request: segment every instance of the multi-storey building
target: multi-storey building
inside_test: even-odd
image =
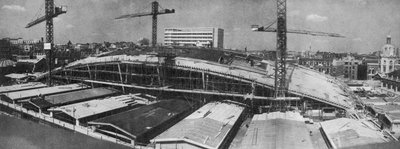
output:
[[[165,29],[164,38],[164,45],[170,45],[189,46],[212,47],[217,48],[223,48],[224,32],[224,30],[219,28],[205,27],[201,27],[203,28],[167,28]]]
[[[348,55],[348,56],[341,59],[344,63],[344,78],[347,78],[357,80],[358,78],[358,65],[359,65],[363,62],[360,60],[355,59],[355,57]]]
[[[299,64],[308,67],[317,71],[337,77],[338,76],[342,76],[343,74],[343,69],[344,63],[337,59],[343,57],[343,53],[322,52],[318,52],[306,51],[304,52],[303,52],[300,59],[299,60]]]
[[[4,58],[6,59],[10,59],[12,54],[11,51],[11,42],[10,44],[9,40],[5,39],[0,39],[0,59]]]

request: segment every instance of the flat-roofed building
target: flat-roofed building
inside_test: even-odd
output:
[[[332,148],[392,148],[398,148],[399,145],[395,138],[390,135],[384,133],[377,127],[372,123],[366,120],[358,120],[346,118],[337,119],[321,122],[321,131],[324,137],[326,138],[328,146]],[[389,142],[394,142],[397,143],[393,145]],[[385,147],[382,145],[390,145]]]
[[[25,90],[41,88],[48,86],[40,82],[28,82],[28,83],[12,85],[10,86],[4,86],[0,87],[0,93],[3,94],[10,92],[22,91]]]
[[[81,123],[85,123],[89,121],[98,119],[103,117],[108,116],[124,111],[144,105],[151,103],[149,100],[146,100],[134,94],[129,94],[127,95],[122,95],[96,99],[77,103],[73,104],[69,104],[64,106],[50,108],[48,111],[57,112],[62,112],[75,120],[77,126]]]
[[[34,97],[29,100],[28,103],[24,103],[24,107],[37,111],[42,111],[46,110],[51,107],[60,106],[76,103],[93,99],[100,98],[117,94],[120,91],[110,88],[93,88],[91,89],[86,89],[82,90],[63,93],[56,94],[52,95],[42,95],[44,96],[38,98]]]
[[[165,28],[164,39],[164,45],[173,45],[192,46],[211,47],[223,49],[224,45],[223,46],[224,40],[224,30],[220,28],[204,27],[201,27],[197,28]]]
[[[39,88],[27,90],[12,92],[10,92],[3,95],[4,99],[5,99],[12,102],[23,100],[28,100],[31,98],[42,96],[45,96],[57,94],[69,92],[80,90],[88,88],[88,86],[83,84],[67,84],[69,85],[55,86],[51,87]]]
[[[241,142],[236,146],[231,148],[262,149],[267,148],[292,149],[301,149],[305,148],[310,149],[314,148],[308,129],[305,123],[305,119],[299,113],[295,112],[275,112],[271,113],[267,113],[259,114],[254,115],[252,120]]]
[[[136,145],[145,145],[149,143],[149,140],[153,138],[161,133],[189,114],[192,110],[193,104],[185,100],[172,99],[170,100],[162,100],[159,102],[152,104],[133,109],[88,122],[88,126],[94,126],[96,132],[115,137],[122,141]]]
[[[227,148],[229,145],[233,136],[237,131],[241,124],[241,122],[245,116],[245,108],[240,104],[235,103],[231,102],[212,102],[205,105],[178,123],[152,140],[155,144],[155,149],[163,149],[188,148],[195,149],[197,148],[202,149]]]

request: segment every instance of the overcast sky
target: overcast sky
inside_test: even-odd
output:
[[[301,51],[310,49],[310,45],[313,51],[356,52],[366,53],[378,50],[382,47],[388,34],[392,35],[392,42],[398,47],[400,40],[400,0],[287,0],[287,14],[288,28],[338,33],[345,35],[347,38],[318,37],[302,35],[288,35],[288,50]],[[276,20],[276,0],[159,0],[161,7],[177,10],[174,14],[161,15],[158,19],[158,42],[162,42],[164,28],[169,27],[217,27],[225,29],[224,44],[225,48],[242,49],[246,47],[250,50],[275,49],[276,39],[276,33],[252,32],[250,28],[252,24],[266,25]],[[101,42],[106,41],[136,41],[142,37],[151,39],[151,17],[145,17],[122,20],[112,20],[117,16],[151,10],[151,1],[143,0],[55,0],[56,5],[64,5],[68,6],[68,12],[55,19],[55,43],[67,43],[69,39],[74,43]],[[25,30],[26,24],[44,14],[44,0],[0,0],[0,38],[9,37],[21,37],[25,39],[39,39],[45,35],[44,23]]]

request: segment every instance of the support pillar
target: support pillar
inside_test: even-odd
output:
[[[79,126],[80,124],[79,120],[77,118],[76,120],[76,126]]]
[[[123,82],[122,72],[121,71],[120,63],[118,63],[117,67],[118,65],[118,67],[120,79],[121,84],[125,84]],[[125,88],[126,87],[122,86],[123,93],[125,93]]]
[[[202,78],[203,86],[203,90],[206,90],[206,85],[205,78],[205,74],[203,70],[202,73]]]
[[[135,145],[135,141],[133,140],[131,140],[131,146],[134,147]]]
[[[87,63],[87,68],[90,80],[93,80],[92,77],[91,71],[89,66]],[[91,87],[94,88],[93,82],[91,82]]]

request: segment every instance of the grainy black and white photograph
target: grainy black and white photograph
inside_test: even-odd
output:
[[[0,149],[400,149],[400,0],[149,0],[0,0]]]

